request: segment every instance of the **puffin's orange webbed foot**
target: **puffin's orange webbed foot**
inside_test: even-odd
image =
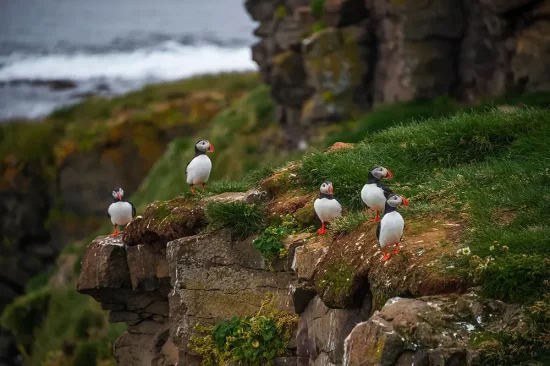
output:
[[[385,262],[390,259],[391,255],[390,253],[383,252],[384,256],[383,255],[382,261]]]
[[[379,212],[377,211],[376,210],[376,214],[374,218],[367,221],[368,222],[380,222]]]
[[[112,234],[109,235],[112,237],[119,235],[120,233],[117,228],[116,225],[114,231]]]
[[[399,244],[396,244],[396,249],[394,250],[394,254],[396,254],[400,253],[400,251]]]
[[[191,185],[191,191],[194,196],[196,193],[194,189],[194,187],[195,186]]]
[[[324,225],[324,222],[322,222],[322,226],[318,231],[319,234],[325,234],[327,231]]]
[[[202,183],[202,192],[205,192],[205,183]]]

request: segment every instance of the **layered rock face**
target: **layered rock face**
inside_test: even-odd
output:
[[[306,233],[288,237],[284,242],[288,257],[276,260],[270,269],[252,243],[254,236],[238,241],[226,230],[205,232],[205,205],[210,202],[264,202],[267,212],[306,210],[311,203],[308,195],[291,199],[285,196],[264,201],[273,189],[240,193],[226,193],[197,201],[179,198],[169,201],[152,203],[143,214],[130,224],[122,236],[97,238],[86,248],[77,291],[91,296],[110,312],[109,322],[126,322],[128,329],[114,345],[114,355],[121,365],[200,366],[203,359],[187,346],[196,333],[195,324],[214,325],[234,316],[256,315],[266,294],[272,293],[276,309],[299,315],[299,321],[284,356],[274,360],[275,365],[354,366],[387,365],[480,365],[480,350],[471,346],[475,334],[522,328],[525,324],[520,308],[480,297],[462,281],[430,267],[434,259],[455,248],[452,244],[443,248],[437,244],[442,240],[452,243],[460,226],[451,222],[431,222],[429,228],[421,232],[408,233],[403,244],[408,257],[407,261],[382,262],[373,234],[374,226],[367,223],[354,233],[333,238]],[[261,187],[274,187],[275,176],[267,179]]]
[[[272,95],[278,106],[278,121],[285,127],[289,140],[295,144],[307,137],[308,129],[313,124],[340,120],[353,117],[377,104],[437,97],[443,95],[451,95],[467,101],[473,101],[480,97],[500,95],[507,92],[550,90],[549,61],[550,55],[550,0],[474,0],[470,1],[458,0],[332,0],[320,1],[298,0],[246,0],[246,7],[252,18],[260,24],[254,33],[261,39],[252,47],[253,59],[258,63],[264,80],[273,86]]]

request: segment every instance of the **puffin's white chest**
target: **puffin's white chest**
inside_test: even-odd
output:
[[[380,232],[379,239],[380,247],[384,248],[388,246],[394,245],[399,243],[403,234],[404,228],[404,221],[401,215],[396,211],[384,215],[380,223]]]
[[[113,225],[126,225],[132,221],[132,207],[130,203],[122,201],[118,201],[111,204],[108,209],[109,214]]]
[[[314,208],[316,213],[322,222],[329,222],[340,217],[342,210],[340,203],[335,199],[317,198],[314,203]]]
[[[194,158],[189,164],[186,169],[187,179],[188,184],[198,185],[204,183],[208,181],[212,166],[211,161],[207,155],[199,155]]]
[[[361,197],[364,203],[369,207],[378,211],[383,211],[385,206],[386,201],[386,197],[384,195],[384,191],[374,183],[369,184],[365,184],[361,192]]]

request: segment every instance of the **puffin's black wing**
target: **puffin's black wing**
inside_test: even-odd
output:
[[[381,228],[381,222],[379,222],[377,226],[376,235],[378,241],[381,239],[379,239]]]
[[[130,204],[132,208],[132,217],[134,218],[136,215],[136,209],[134,205],[130,202],[127,203],[131,203]]]
[[[109,212],[107,210],[107,214],[108,218],[111,218],[111,216]]]
[[[378,183],[378,187],[379,187],[383,190],[385,195],[393,193],[393,192],[390,188],[386,186],[381,183]]]

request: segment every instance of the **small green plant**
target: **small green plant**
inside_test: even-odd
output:
[[[276,19],[281,19],[287,16],[288,15],[288,11],[286,7],[287,6],[281,5],[279,6],[278,6],[275,12],[275,15]]]
[[[229,361],[233,361],[239,364],[254,366],[272,365],[275,358],[284,354],[293,331],[298,319],[296,315],[292,315],[275,309],[273,303],[273,294],[267,294],[263,301],[259,310],[255,316],[235,317],[228,321],[224,321],[213,327],[208,327],[197,324],[194,329],[202,333],[208,333],[204,336],[191,337],[189,348],[201,355],[203,359],[202,366],[213,366],[224,365]]]
[[[302,226],[293,215],[289,214],[279,216],[279,225],[272,225],[266,228],[262,235],[253,241],[254,247],[260,251],[266,262],[272,271],[273,270],[271,263],[274,259],[286,257],[288,253],[282,241],[288,236],[297,234],[300,230]]]
[[[316,33],[321,31],[325,29],[326,29],[326,25],[322,22],[320,21],[318,21],[313,24],[311,29],[311,33]]]
[[[261,229],[265,227],[265,217],[259,206],[254,204],[251,205],[240,201],[228,203],[216,202],[209,203],[206,207],[206,217],[209,223],[209,227],[215,230],[224,228],[229,229],[234,237],[241,239],[247,238],[251,235],[258,233]]]
[[[278,258],[284,258],[287,253],[282,240],[289,235],[289,231],[286,227],[282,226],[269,226],[260,237],[254,240],[253,243],[254,248],[260,251],[266,262],[271,266],[272,261]]]

